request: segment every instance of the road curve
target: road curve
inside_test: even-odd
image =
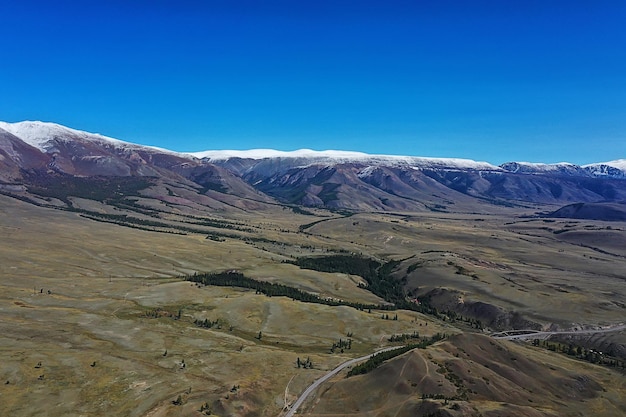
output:
[[[349,360],[341,364],[323,376],[316,380],[302,393],[283,417],[293,417],[297,410],[310,395],[322,384],[334,376],[347,367],[368,359],[377,354],[383,352],[396,349],[402,346],[392,346],[361,357]]]
[[[322,384],[334,376],[347,367],[368,359],[379,353],[395,349],[397,349],[399,346],[385,348],[370,354],[344,362],[323,376],[316,380],[302,393],[283,417],[293,417],[298,409],[311,394]],[[507,335],[506,332],[501,332],[491,336],[495,338],[507,340],[519,339],[538,338],[562,334],[584,334],[605,333],[624,330],[626,329],[626,324],[608,328],[573,331],[548,331],[544,332],[540,331],[529,331],[529,333],[512,335]]]
[[[502,332],[492,335],[492,337],[505,340],[524,339],[540,339],[549,337],[555,335],[579,335],[614,332],[624,330],[626,329],[626,325],[618,325],[618,326],[600,329],[594,329],[571,331],[528,331],[528,333],[510,335],[506,332]],[[512,333],[517,331],[508,331]]]

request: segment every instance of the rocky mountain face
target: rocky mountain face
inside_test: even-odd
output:
[[[583,166],[569,164],[536,164],[513,162],[498,166],[467,160],[385,156],[333,151],[298,151],[291,153],[273,151],[228,153],[215,151],[198,154],[184,154],[156,148],[132,144],[103,136],[79,131],[54,124],[38,122],[0,123],[0,190],[21,190],[26,193],[42,178],[81,178],[85,180],[106,177],[145,178],[155,182],[166,182],[187,189],[186,199],[190,201],[212,199],[237,206],[242,201],[270,204],[284,204],[361,211],[466,211],[494,205],[564,204],[626,201],[626,160]]]
[[[350,161],[339,159],[306,160],[301,157],[291,159],[282,157],[256,159],[235,157],[223,158],[205,158],[204,161],[221,166],[238,175],[259,190],[284,202],[309,206],[319,206],[357,210],[449,210],[483,203],[502,205],[549,204],[559,205],[577,202],[626,201],[626,184],[623,170],[604,164],[582,167],[570,164],[559,164],[551,165],[508,163],[498,167],[487,164],[460,160],[431,160],[424,158],[357,158]],[[598,176],[598,169],[611,173]]]

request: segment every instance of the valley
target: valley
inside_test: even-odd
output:
[[[277,208],[254,223],[244,216],[233,216],[227,221],[252,228],[259,240],[231,237],[213,240],[203,233],[176,234],[138,229],[85,217],[79,213],[38,206],[13,198],[2,196],[2,240],[9,243],[2,249],[2,364],[0,368],[2,414],[95,415],[110,414],[139,416],[198,415],[205,403],[213,415],[279,415],[284,405],[285,386],[289,385],[287,403],[292,402],[312,382],[341,363],[388,346],[390,335],[418,333],[423,337],[445,332],[446,340],[392,359],[370,374],[345,379],[345,370],[321,386],[300,408],[297,414],[314,415],[338,414],[338,404],[361,404],[343,416],[372,410],[383,415],[426,414],[444,410],[450,415],[503,415],[575,415],[580,408],[611,416],[623,411],[623,370],[593,365],[524,343],[489,341],[489,332],[534,326],[539,329],[597,328],[623,322],[625,248],[614,243],[626,233],[620,225],[589,221],[528,219],[528,213],[481,215],[356,213],[348,217],[318,210],[314,226],[315,217]],[[362,276],[302,269],[288,262],[301,257],[341,254],[347,252],[377,259],[399,261],[392,274],[416,300],[427,299],[441,311],[454,311],[459,317],[429,315],[407,310],[360,310],[346,306],[328,306],[257,294],[252,290],[233,287],[198,286],[181,278],[187,274],[236,270],[257,280],[278,283],[320,296],[380,306],[386,301],[367,290]],[[462,381],[469,390],[479,379],[485,388],[460,397],[444,374],[435,372],[443,363],[460,363],[460,349],[484,359],[467,362],[472,379]],[[585,378],[584,394],[574,400],[586,404],[569,409],[568,391],[543,391],[547,374],[554,375],[556,387],[568,378]],[[483,361],[499,350],[531,362],[533,372],[520,382],[513,371],[493,373],[494,365],[512,367],[509,357]],[[374,397],[362,404],[358,393],[377,393],[377,386],[392,384],[393,397]],[[521,392],[518,403],[505,407],[496,392]],[[330,353],[331,345],[351,334],[352,349]],[[607,335],[610,346],[623,346],[623,330]],[[312,360],[311,369],[297,368],[297,358]],[[197,327],[195,320],[219,321],[211,328]],[[480,320],[483,331],[464,323],[465,318]],[[380,318],[397,314],[397,320]],[[173,217],[167,221],[180,226]]]
[[[305,153],[264,159],[209,154],[196,157],[124,143],[60,127],[32,125],[37,140],[6,124],[0,126],[0,241],[0,415],[96,416],[109,415],[156,417],[187,415],[247,416],[330,415],[409,416],[614,416],[626,413],[624,366],[626,359],[626,223],[620,219],[626,187],[619,168],[509,164],[499,167],[460,160],[439,160]],[[535,331],[535,337],[497,338],[515,330]],[[367,361],[372,353],[385,350],[386,360]],[[297,400],[318,379],[325,378],[305,399]],[[596,173],[612,172],[610,179]]]

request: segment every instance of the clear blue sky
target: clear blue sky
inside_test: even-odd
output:
[[[467,158],[499,164],[508,161],[591,163],[626,158],[626,1],[340,1],[239,1],[235,0],[213,1],[63,1],[0,0],[0,121],[38,120],[49,121],[134,142],[183,151],[262,148],[289,150],[301,148],[355,150],[374,153]]]

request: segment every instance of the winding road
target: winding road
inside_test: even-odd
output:
[[[554,335],[578,335],[602,333],[606,333],[626,330],[626,324],[621,324],[616,326],[599,329],[578,330],[570,331],[548,331],[526,330],[514,330],[495,333],[490,335],[491,337],[504,340],[527,339],[540,339],[547,338]],[[366,360],[379,353],[391,350],[398,348],[398,346],[392,346],[364,356],[346,361],[339,365],[331,371],[313,382],[297,399],[282,417],[293,417],[299,408],[307,399],[311,395],[316,391],[319,386],[346,368],[362,361]]]
[[[297,410],[303,403],[320,385],[339,373],[341,371],[347,367],[368,359],[377,354],[398,348],[400,346],[392,346],[394,347],[389,347],[364,356],[346,361],[341,364],[320,378],[314,381],[298,398],[283,417],[293,417]]]
[[[527,339],[545,339],[554,335],[582,335],[589,334],[606,333],[620,331],[626,329],[626,324],[616,326],[598,329],[575,330],[571,331],[548,331],[526,330],[514,330],[495,333],[491,335],[491,337],[504,340]]]

